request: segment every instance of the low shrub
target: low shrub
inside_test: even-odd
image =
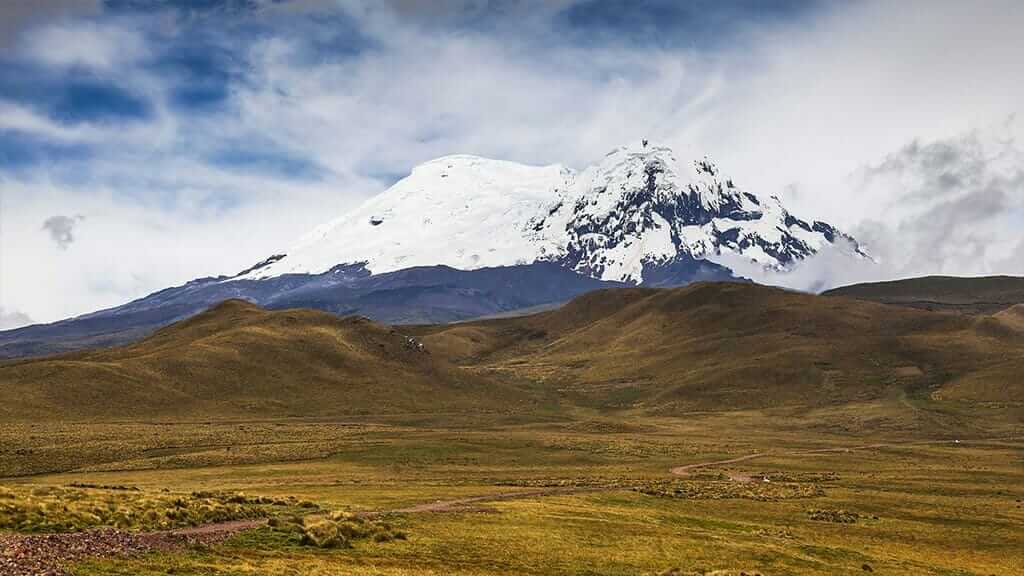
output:
[[[669,480],[665,481],[649,481],[632,489],[645,495],[663,498],[698,500],[743,499],[762,501],[772,501],[818,497],[824,494],[823,488],[815,484],[808,484],[773,482],[693,481]]]
[[[180,495],[161,493],[150,494],[132,490],[120,490],[52,487],[36,487],[22,490],[0,488],[0,530],[34,533],[51,532],[73,532],[102,527],[148,531],[180,528],[218,522],[266,517],[267,513],[260,500],[225,494],[202,494]]]
[[[826,510],[817,509],[806,512],[811,520],[845,524],[855,523],[860,517],[859,513],[842,510]]]
[[[394,529],[389,523],[370,520],[344,512],[336,512],[327,515],[283,516],[272,518],[268,524],[273,529],[294,534],[301,544],[321,548],[351,548],[353,541],[366,540],[381,543],[408,539],[404,532]]]

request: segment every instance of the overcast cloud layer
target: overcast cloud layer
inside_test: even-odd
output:
[[[823,2],[797,0],[634,4],[619,2],[382,2],[238,0],[191,2],[81,1],[21,2],[0,3],[0,327],[52,320],[111,306],[196,277],[234,273],[284,248],[309,229],[377,193],[422,161],[450,153],[471,153],[531,163],[586,166],[618,144],[645,138],[673,146],[682,159],[708,154],[739,184],[761,195],[779,195],[797,216],[836,223],[867,246],[879,263],[857,267],[824,253],[785,278],[742,270],[761,279],[812,290],[855,281],[925,274],[1024,274],[1024,77],[1017,72],[1024,49],[1024,12],[1017,1]]]

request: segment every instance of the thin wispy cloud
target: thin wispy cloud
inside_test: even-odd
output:
[[[67,17],[97,14],[100,10],[101,4],[100,0],[9,0],[0,4],[0,49],[9,48],[25,30],[41,23],[45,23]]]

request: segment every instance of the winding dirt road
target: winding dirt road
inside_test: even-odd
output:
[[[359,513],[360,517],[371,518],[392,514],[441,513],[482,511],[478,505],[483,503],[582,493],[606,491],[613,489],[612,487],[558,487],[516,492],[511,492],[477,496],[448,500],[440,500],[397,509],[374,511]]]
[[[685,477],[689,475],[692,471],[700,469],[748,461],[765,456],[767,453],[756,453],[735,458],[724,460],[691,464],[672,468],[670,471],[672,475]]]

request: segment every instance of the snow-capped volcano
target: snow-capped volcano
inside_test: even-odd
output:
[[[579,172],[557,165],[539,167],[464,155],[442,157],[416,167],[409,176],[341,218],[317,228],[286,253],[274,255],[238,275],[194,280],[110,309],[49,325],[29,327],[0,334],[0,357],[15,357],[124,343],[199,312],[227,298],[242,298],[269,308],[315,308],[340,315],[359,314],[390,323],[439,323],[555,306],[587,291],[633,284],[668,287],[700,280],[733,281],[739,279],[725,263],[741,257],[779,271],[833,243],[856,258],[865,257],[855,242],[824,222],[801,220],[790,215],[776,198],[761,199],[721,176],[710,159],[681,165],[670,149],[641,142],[611,151],[600,163]]]
[[[854,241],[826,223],[796,219],[785,210],[777,198],[762,199],[721,177],[715,165],[707,158],[681,166],[671,149],[642,142],[612,150],[600,163],[579,172],[560,165],[531,166],[467,155],[446,156],[415,167],[410,175],[351,212],[312,231],[290,250],[244,273],[243,279],[266,279],[288,274],[321,274],[340,264],[363,264],[370,273],[377,274],[418,266],[444,265],[463,270],[526,264],[541,261],[556,262],[579,273],[603,280],[643,283],[647,271],[684,259],[714,259],[719,254],[732,253],[779,271],[841,239],[852,254],[864,256]]]

